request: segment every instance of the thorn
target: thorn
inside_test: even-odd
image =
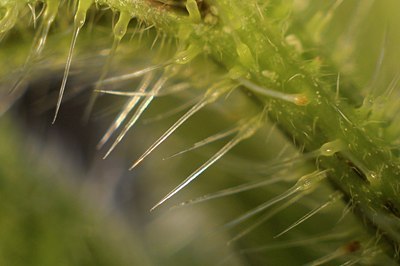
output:
[[[114,57],[118,47],[122,39],[125,35],[127,30],[128,25],[131,19],[131,15],[127,12],[121,12],[118,21],[115,26],[113,30],[114,38],[112,46],[109,54],[100,75],[99,82],[96,83],[95,89],[90,98],[89,103],[87,107],[83,116],[83,121],[86,122],[88,121],[98,95],[97,95],[96,91],[100,91],[101,89],[102,82],[108,73]]]
[[[212,88],[207,91],[202,99],[198,102],[186,113],[180,118],[158,139],[136,160],[130,168],[130,170],[134,169],[141,162],[152,152],[172,134],[184,123],[191,117],[204,107],[209,104],[214,102],[224,93],[229,89],[226,87],[221,87],[215,86],[217,87]]]
[[[312,262],[307,264],[307,265],[312,266],[317,266],[325,264],[332,261],[333,260],[354,252],[358,251],[361,247],[361,245],[359,241],[351,241],[345,245],[340,247],[336,250],[330,254],[327,255]]]
[[[93,2],[93,0],[80,0],[78,4],[78,8],[75,15],[74,22],[74,26],[73,35],[71,43],[69,50],[66,64],[63,77],[62,83],[60,89],[59,95],[54,116],[52,123],[53,124],[55,123],[60,107],[66,84],[72,60],[73,50],[74,50],[79,33],[85,23],[86,19],[86,14]]]
[[[179,106],[168,111],[162,113],[153,117],[148,118],[144,119],[143,123],[146,124],[152,123],[158,121],[176,114],[182,111],[191,107],[197,102],[201,99],[198,97],[199,98],[194,98],[187,102]]]
[[[114,83],[123,81],[128,80],[142,76],[148,73],[161,68],[171,63],[163,63],[165,64],[161,64],[153,66],[152,66],[136,71],[132,73],[126,74],[119,76],[108,78],[100,82],[99,81],[95,83],[95,86],[99,85],[98,84],[102,86]]]
[[[229,241],[228,244],[229,245],[245,236],[262,224],[269,220],[271,218],[278,213],[283,210],[290,206],[296,202],[304,196],[304,194],[299,194],[271,211],[262,216],[262,217],[250,226],[242,231]]]
[[[109,156],[109,155],[118,144],[123,138],[129,130],[137,121],[143,113],[151,103],[154,97],[155,96],[147,96],[142,102],[128,123],[112,145],[103,158],[104,159]],[[164,75],[160,77],[160,78],[156,83],[153,88],[150,92],[154,94],[157,94],[161,89],[168,78],[166,75]]]
[[[261,187],[270,185],[285,180],[285,178],[281,176],[277,176],[277,177],[259,181],[247,183],[237,186],[221,190],[217,192],[205,195],[191,200],[180,203],[171,208],[176,208],[201,203],[206,201],[220,198],[236,194],[243,192]]]
[[[287,198],[297,193],[308,193],[310,189],[313,189],[322,179],[326,177],[326,173],[328,170],[322,171],[316,171],[310,174],[301,177],[296,183],[296,184],[281,194],[264,203],[249,211],[243,215],[225,225],[230,228],[244,221],[266,209]]]
[[[139,96],[135,96],[128,100],[128,101],[122,110],[104,135],[100,141],[97,146],[97,149],[101,149],[111,136],[120,126],[125,120],[131,110],[139,103],[140,98]],[[138,92],[145,92],[149,85],[153,77],[153,76],[152,72],[149,72],[144,78],[139,86]]]
[[[154,93],[142,92],[141,91],[137,92],[138,91],[132,92],[126,91],[108,90],[96,89],[94,92],[102,93],[107,94],[119,96],[133,97],[137,97],[154,96],[159,96],[155,94]]]
[[[302,94],[289,94],[278,91],[273,90],[257,85],[254,83],[248,80],[242,78],[238,78],[239,82],[244,86],[250,90],[256,93],[266,96],[278,99],[293,103],[299,106],[304,106],[308,105],[310,101],[306,95]]]
[[[275,244],[266,245],[261,247],[253,248],[242,250],[243,253],[249,253],[264,252],[268,250],[271,250],[285,248],[302,246],[315,244],[318,243],[331,241],[336,240],[342,240],[349,237],[353,232],[351,231],[348,231],[344,232],[336,232],[324,235],[320,235],[314,236],[310,238],[290,241],[279,242]]]
[[[227,137],[238,131],[240,129],[239,127],[235,127],[226,131],[221,132],[211,136],[201,141],[197,142],[192,146],[188,148],[176,153],[171,155],[166,158],[165,158],[162,160],[170,159],[174,157],[178,156],[185,153],[199,148],[203,146],[207,145],[211,143]]]
[[[35,35],[32,45],[31,49],[19,76],[17,80],[10,90],[12,92],[18,89],[26,78],[29,73],[34,62],[39,56],[44,48],[49,30],[54,21],[55,18],[58,12],[58,8],[59,2],[57,1],[49,1],[47,3],[43,19],[41,24]],[[30,9],[34,13],[34,8],[29,4]],[[34,15],[34,23],[36,23],[36,16]]]
[[[277,238],[281,236],[289,231],[299,225],[313,216],[322,210],[331,205],[343,197],[343,194],[340,192],[338,191],[330,195],[330,197],[329,201],[328,201],[316,208],[311,211],[302,217],[283,231],[275,236],[273,237],[276,238]]]
[[[265,115],[265,111],[250,120],[247,124],[243,125],[242,127],[235,137],[233,138],[215,154],[206,162],[202,165],[188,177],[180,184],[170,192],[161,200],[153,207],[152,206],[151,211],[152,211],[169,199],[190,183],[195,179],[202,173],[217,161],[240,142],[252,136],[262,124],[263,119]]]

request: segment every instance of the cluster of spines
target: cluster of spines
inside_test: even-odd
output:
[[[131,6],[125,6],[116,1],[100,1],[119,11],[119,19],[113,28],[114,40],[109,57],[96,84],[91,106],[96,98],[97,93],[117,93],[112,91],[103,90],[102,85],[122,79],[107,78],[108,70],[119,43],[124,36],[130,20],[135,17],[154,24],[159,28],[176,36],[180,42],[180,48],[172,59],[159,66],[154,66],[131,77],[145,75],[136,95],[125,94],[130,98],[119,116],[99,143],[99,147],[103,146],[128,117],[128,113],[137,105],[137,109],[110,148],[105,157],[114,149],[151,103],[162,91],[167,81],[179,71],[179,66],[190,63],[199,54],[204,53],[220,62],[227,70],[226,76],[207,90],[202,98],[183,116],[174,124],[132,165],[131,169],[135,167],[164,141],[188,119],[197,112],[239,86],[255,93],[264,104],[260,114],[244,123],[240,123],[226,135],[236,134],[226,145],[158,203],[155,208],[174,195],[241,141],[252,136],[261,125],[267,114],[308,150],[317,150],[310,153],[317,158],[318,166],[322,169],[335,169],[334,173],[329,174],[330,179],[346,196],[356,199],[363,213],[368,219],[376,221],[374,225],[383,232],[391,231],[391,216],[395,216],[398,204],[396,188],[398,172],[397,165],[389,148],[377,147],[375,132],[366,136],[358,122],[359,118],[354,113],[354,108],[339,100],[339,77],[337,89],[333,91],[319,79],[315,62],[305,64],[301,62],[301,46],[295,37],[288,38],[277,25],[285,25],[280,21],[269,21],[265,17],[266,7],[256,1],[240,6],[230,1],[217,1],[210,9],[214,20],[203,21],[204,17],[198,8],[196,0],[188,0],[185,5],[188,16],[152,7],[150,1],[134,1]],[[37,59],[44,47],[49,30],[57,14],[60,2],[56,0],[47,0],[46,7],[29,56],[14,89],[26,78],[33,62]],[[75,14],[73,34],[53,123],[59,110],[73,57],[73,51],[80,31],[85,23],[87,10],[97,1],[89,0],[79,0]],[[12,28],[18,12],[27,1],[5,1],[6,12],[0,22],[0,33],[4,33]],[[262,210],[302,189],[303,185],[297,185],[281,196],[260,206]],[[161,77],[152,84],[153,72],[158,68],[163,68]],[[287,11],[284,4],[269,12],[281,12],[281,16]],[[396,233],[389,232],[391,242],[398,243],[400,239]],[[315,177],[325,176],[327,170],[321,170],[308,176]],[[381,118],[379,111],[374,109],[372,119]],[[388,91],[389,96],[397,84],[397,77]],[[340,5],[341,1],[337,1],[330,11],[332,12]],[[383,177],[396,183],[389,187]],[[388,219],[374,220],[376,215],[382,215]],[[263,29],[260,33],[256,30],[261,24]],[[372,200],[376,200],[376,204],[368,204]],[[238,220],[248,218],[248,214]],[[247,18],[246,14],[255,14]]]

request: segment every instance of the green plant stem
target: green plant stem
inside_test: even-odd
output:
[[[175,30],[176,25],[181,24],[176,36],[183,42],[200,47],[230,72],[232,78],[246,78],[263,87],[287,93],[300,93],[306,96],[310,102],[306,107],[279,100],[257,96],[268,108],[270,117],[299,145],[310,151],[318,149],[324,144],[338,139],[343,142],[343,148],[334,156],[319,158],[317,163],[321,169],[332,169],[329,179],[351,199],[362,215],[381,232],[394,248],[400,244],[400,237],[391,223],[399,213],[400,208],[399,193],[399,161],[392,155],[390,150],[378,136],[378,128],[365,128],[361,126],[362,118],[357,113],[357,109],[338,99],[333,84],[326,84],[320,76],[312,61],[309,65],[303,61],[300,54],[286,43],[282,29],[285,19],[273,21],[273,15],[286,10],[291,4],[284,3],[272,9],[271,16],[267,11],[265,17],[257,13],[255,2],[231,1],[218,0],[209,2],[218,10],[217,23],[211,25],[204,21],[197,23],[171,16],[162,16],[161,24],[171,26],[170,29]],[[278,81],[262,75],[263,71],[273,72],[279,77]],[[134,9],[142,20],[147,17],[141,14],[142,10],[135,5]],[[172,19],[173,23],[167,22],[164,18]],[[153,18],[149,18],[149,23],[154,23]],[[109,5],[118,7],[111,1]],[[160,9],[152,7],[157,13]],[[145,9],[150,7],[144,2]],[[172,14],[168,11],[160,13]]]

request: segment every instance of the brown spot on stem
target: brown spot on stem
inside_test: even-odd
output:
[[[344,246],[344,249],[346,253],[353,253],[357,251],[361,248],[361,245],[359,241],[352,241],[350,242]]]
[[[307,96],[303,95],[297,95],[294,100],[294,102],[295,104],[300,106],[304,106],[309,104],[309,100]]]

